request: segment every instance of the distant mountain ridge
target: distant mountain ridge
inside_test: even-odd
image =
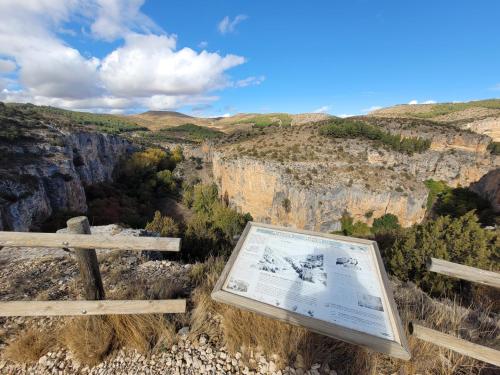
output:
[[[151,110],[139,114],[139,115],[144,116],[154,116],[158,117],[169,116],[174,116],[188,118],[193,118],[193,117],[183,113],[175,111],[169,111]]]

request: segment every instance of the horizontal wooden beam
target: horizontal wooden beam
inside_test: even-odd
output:
[[[60,248],[104,249],[123,250],[141,250],[164,251],[171,251],[176,252],[180,250],[180,238],[117,236],[90,234],[48,233],[26,232],[5,232],[0,232],[0,247],[37,247]]]
[[[85,300],[71,301],[14,301],[0,302],[0,316],[74,316],[124,314],[142,314],[165,313],[184,313],[186,309],[186,301],[182,299],[176,299],[172,300],[111,300],[89,301]]]
[[[422,340],[456,352],[469,357],[498,366],[500,366],[500,351],[487,347],[472,343],[462,339],[427,328],[414,323],[410,321],[409,330],[412,335]]]
[[[500,288],[500,273],[478,269],[478,268],[471,267],[435,258],[430,258],[427,263],[427,269],[433,272],[462,279],[494,287]]]

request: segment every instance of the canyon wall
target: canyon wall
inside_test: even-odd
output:
[[[17,145],[13,144],[2,148],[2,164],[0,168],[0,230],[26,231],[35,229],[56,210],[72,211],[82,213],[87,210],[84,186],[111,180],[113,171],[122,156],[133,149],[130,142],[118,136],[98,133],[76,132],[60,134],[57,143],[46,141]]]
[[[492,207],[495,212],[500,213],[500,168],[491,171],[482,177],[479,181],[475,183],[471,186],[471,190],[472,190],[484,198],[490,201]]]
[[[390,152],[380,153],[369,149],[363,168],[365,172],[355,175],[340,167],[341,161],[335,162],[340,166],[329,171],[328,183],[299,184],[292,176],[298,168],[305,168],[295,163],[282,164],[272,160],[227,154],[223,151],[212,151],[212,165],[214,178],[222,195],[227,195],[231,204],[242,212],[249,212],[256,221],[320,231],[328,231],[339,230],[342,214],[347,211],[354,219],[372,224],[373,219],[388,213],[396,215],[403,226],[409,226],[422,220],[426,212],[428,191],[423,182],[429,179],[441,180],[452,186],[467,186],[478,181],[474,189],[491,201],[497,210],[499,205],[499,172],[490,172],[499,163],[499,158],[482,152],[477,153],[460,150],[441,152],[434,150],[420,154],[409,155]],[[389,180],[401,187],[397,189],[388,185]],[[387,176],[388,169],[393,171],[391,176]]]
[[[373,218],[388,213],[397,214],[403,226],[408,226],[423,219],[425,212],[427,193],[425,189],[416,190],[410,195],[405,192],[391,191],[373,191],[362,184],[355,183],[349,186],[340,181],[335,185],[316,185],[309,187],[302,186],[293,181],[279,164],[267,161],[245,158],[225,158],[220,152],[213,152],[213,175],[222,195],[226,195],[233,206],[243,212],[249,212],[255,221],[321,231],[331,231],[340,230],[340,220],[345,210],[357,220],[367,221],[366,214],[371,212]]]

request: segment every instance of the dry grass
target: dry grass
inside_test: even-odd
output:
[[[172,314],[168,315],[154,314],[147,314],[143,315],[118,315],[83,317],[72,318],[62,330],[63,334],[62,344],[67,347],[80,362],[90,365],[98,364],[110,353],[115,349],[123,347],[133,349],[145,354],[157,348],[171,345],[176,339],[176,333],[179,328],[187,324],[188,314]],[[119,288],[111,295],[109,299],[167,299],[176,298],[185,294],[183,288],[170,280],[158,279],[153,281],[140,278],[128,279],[125,288]]]
[[[254,351],[263,353],[268,357],[273,358],[277,365],[281,367],[291,364],[297,367],[308,369],[315,363],[320,363],[324,366],[327,365],[341,373],[349,372],[359,374],[366,372],[368,355],[366,351],[355,346],[324,336],[313,333],[303,328],[266,318],[253,313],[231,308],[227,308],[223,310],[222,327],[225,346],[232,352],[241,352],[248,361]]]
[[[10,360],[18,362],[35,362],[42,356],[56,346],[57,341],[55,331],[41,330],[33,328],[29,328],[17,335],[14,340],[9,343],[5,350],[5,357]]]
[[[92,366],[99,363],[115,349],[123,347],[133,349],[145,354],[160,345],[174,343],[176,332],[174,324],[161,315],[151,315],[119,315],[80,317],[71,319],[62,330],[61,343],[68,348],[76,359],[85,364]]]
[[[111,351],[115,342],[114,331],[112,326],[108,320],[104,317],[98,316],[90,316],[88,317],[80,317],[69,320],[66,325],[61,331],[60,343],[71,351],[72,355],[79,361],[89,366],[93,366],[101,362]]]
[[[439,302],[431,298],[415,286],[397,284],[395,288],[395,297],[403,323],[406,327],[409,321],[416,321],[423,325],[448,334],[454,335],[479,344],[490,346],[495,343],[499,343],[499,332],[495,315],[491,316],[490,311],[471,306],[467,308],[459,305],[456,301],[447,301]],[[409,335],[409,343],[412,359],[407,362],[394,360],[382,355],[378,355],[375,362],[375,367],[378,372],[386,373],[392,373],[399,370],[407,374],[419,374],[417,373],[448,375],[455,374],[477,374],[482,373],[491,366],[454,352],[414,338]]]
[[[191,282],[196,287],[191,296],[194,306],[190,316],[190,338],[195,339],[201,334],[206,334],[212,338],[219,338],[220,332],[218,319],[219,311],[225,307],[215,302],[211,299],[210,294],[218,278],[224,267],[225,263],[224,258],[217,258],[211,257],[203,263],[197,263],[191,268],[190,273]]]
[[[95,316],[66,318],[58,329],[50,331],[32,328],[18,335],[8,346],[6,353],[7,358],[17,362],[29,362],[36,361],[47,352],[55,347],[63,347],[68,348],[77,360],[89,366],[93,366],[99,363],[115,350],[123,347],[134,349],[145,354],[154,350],[169,346],[177,339],[176,334],[178,329],[189,324],[189,314],[151,315],[123,315]],[[113,299],[167,299],[184,297],[186,293],[182,286],[168,279],[160,278],[153,280],[132,275],[126,281],[119,277],[110,280],[109,272],[106,279],[118,287],[106,297]],[[119,264],[114,253],[106,255]],[[49,299],[47,294],[41,293],[39,297],[44,300]],[[117,267],[124,270],[126,267]]]

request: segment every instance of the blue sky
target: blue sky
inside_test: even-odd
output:
[[[411,102],[446,101],[463,101],[500,96],[500,1],[425,1],[415,2],[389,1],[210,1],[72,0],[4,0],[0,6],[0,101],[25,101],[74,109],[124,113],[151,109],[177,110],[203,116],[216,116],[241,112],[286,112],[295,113],[323,111],[338,115],[364,113],[373,108]]]

